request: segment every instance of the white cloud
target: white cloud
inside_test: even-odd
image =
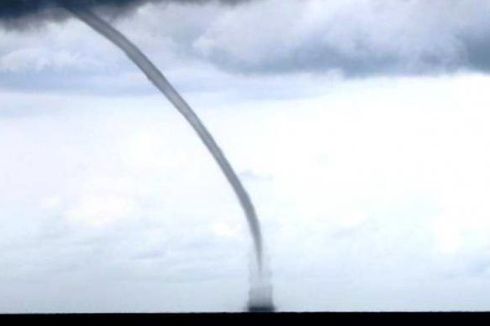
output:
[[[132,198],[128,198],[123,196],[100,194],[95,193],[88,195],[82,197],[77,204],[66,212],[66,218],[75,222],[75,223],[86,224],[97,227],[105,226],[114,222],[126,219],[133,214],[135,204]]]
[[[21,70],[30,70],[39,71],[47,68],[58,69],[62,69],[68,66],[72,66],[76,64],[79,66],[85,66],[85,64],[79,62],[75,54],[64,51],[50,52],[43,49],[34,49],[24,48],[9,53],[0,59],[0,70],[13,72]]]

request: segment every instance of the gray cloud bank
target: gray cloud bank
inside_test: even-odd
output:
[[[267,73],[278,73],[302,71],[319,72],[338,70],[349,76],[396,74],[423,74],[455,71],[461,69],[488,71],[490,67],[490,2],[480,0],[440,1],[345,1],[293,0],[287,1],[272,0],[253,4],[244,9],[233,9],[213,24],[193,45],[203,57],[231,70]]]
[[[246,1],[240,6],[223,6],[219,4],[234,4],[240,1],[168,1],[149,0],[140,1],[68,1],[72,3],[89,5],[107,17],[114,17],[132,11],[132,16],[120,22],[122,28],[128,31],[132,39],[144,46],[146,41],[155,58],[172,55],[182,61],[210,63],[220,69],[234,74],[277,75],[296,73],[309,73],[322,74],[334,72],[349,77],[380,75],[410,75],[451,73],[463,70],[486,72],[490,69],[490,21],[489,17],[490,3],[482,0],[460,0],[450,2],[439,0],[429,2],[420,0],[383,2],[375,0],[362,1],[280,0]],[[48,17],[55,19],[66,18],[61,10],[50,11],[46,10],[61,2],[52,0],[37,2],[5,1],[0,6],[0,16],[3,26],[27,27]],[[2,55],[0,46],[0,63],[8,53]],[[50,27],[50,33],[56,33],[56,29]],[[37,20],[32,20],[33,14],[37,15]]]

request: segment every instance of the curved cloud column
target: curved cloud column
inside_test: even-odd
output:
[[[191,108],[167,80],[155,65],[132,43],[122,34],[91,11],[85,8],[78,6],[72,6],[65,4],[65,8],[100,34],[102,35],[122,50],[129,58],[132,62],[136,64],[152,83],[159,89],[190,124],[213,156],[229,182],[238,198],[246,216],[249,227],[252,235],[259,272],[261,274],[263,259],[263,247],[261,231],[258,218],[253,205],[248,194],[225,156],[209,132]]]

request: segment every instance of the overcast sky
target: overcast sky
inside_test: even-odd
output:
[[[277,309],[289,311],[416,310],[488,310],[490,306],[490,151],[490,91],[490,3],[484,0],[430,1],[324,0],[259,0],[228,7],[213,1],[204,4],[150,3],[112,22],[152,58],[205,122],[237,171],[256,206],[263,228]],[[70,19],[18,30],[0,29],[0,312],[103,312],[242,311],[247,300],[252,249],[246,221],[234,194],[212,158],[184,120],[119,50],[78,20]]]

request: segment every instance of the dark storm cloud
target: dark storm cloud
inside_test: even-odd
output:
[[[105,14],[114,16],[123,15],[131,11],[140,6],[150,3],[165,3],[202,4],[212,2],[212,0],[2,0],[0,3],[0,24],[7,28],[17,28],[15,29],[28,28],[37,24],[49,21],[56,21],[68,18],[71,15],[61,8],[64,6],[80,7],[92,10],[102,10]],[[232,5],[248,0],[216,0],[213,2],[217,2],[227,5]]]

